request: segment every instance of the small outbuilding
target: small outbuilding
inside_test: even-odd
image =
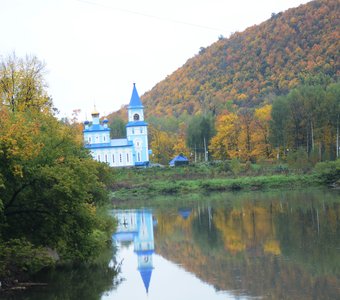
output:
[[[188,157],[187,159],[183,154],[181,154],[179,155],[174,158],[169,162],[169,166],[177,166],[188,165],[189,163]]]

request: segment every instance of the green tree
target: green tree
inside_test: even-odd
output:
[[[102,204],[108,202],[108,186],[113,183],[112,171],[107,165],[94,161],[87,150],[83,146],[81,131],[75,124],[66,124],[57,120],[52,114],[52,101],[47,95],[43,72],[44,65],[35,58],[17,59],[14,54],[0,64],[0,224],[0,281],[25,271],[34,271],[52,262],[47,252],[48,247],[55,250],[61,259],[74,262],[89,260],[97,255],[102,250],[114,227],[114,221],[98,209]]]
[[[96,216],[96,204],[108,201],[107,184],[110,180],[103,178],[110,174],[108,167],[93,160],[80,142],[76,142],[78,133],[74,129],[59,122],[52,116],[39,113],[25,112],[17,112],[14,116],[7,111],[8,118],[1,118],[0,123],[0,171],[5,180],[1,190],[3,205],[3,217],[2,238],[6,240],[25,237],[29,241],[36,245],[43,245],[56,249],[63,259],[84,260],[98,253],[98,233],[96,229],[102,225]],[[29,150],[30,145],[34,145],[34,151]],[[13,136],[7,132],[18,132]],[[7,114],[2,110],[3,116]]]
[[[44,78],[45,70],[45,64],[39,60],[34,56],[26,56],[25,59],[19,58],[14,54],[0,60],[0,104],[7,106],[12,112],[18,111],[22,111],[28,108],[40,111],[52,111],[52,101],[46,91],[47,84]]]
[[[122,138],[126,137],[126,123],[120,118],[118,117],[114,117],[109,126],[111,130],[110,135],[111,133],[111,138]]]
[[[195,154],[195,161],[197,161],[197,154],[200,161],[202,158],[202,154],[204,155],[203,157],[207,158],[207,151],[210,140],[213,136],[215,132],[214,125],[214,118],[210,114],[206,115],[199,115],[195,116],[189,121],[186,133],[186,142],[188,146]]]

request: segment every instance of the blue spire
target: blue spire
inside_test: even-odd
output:
[[[146,291],[146,293],[148,293],[150,281],[151,280],[152,268],[150,268],[146,269],[140,270],[140,272]]]
[[[133,90],[130,102],[129,104],[129,108],[143,108],[143,106],[137,91],[136,88],[135,83],[133,83]]]

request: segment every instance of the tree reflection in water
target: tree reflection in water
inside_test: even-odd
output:
[[[30,299],[39,300],[69,300],[73,299],[90,300],[98,300],[105,293],[116,288],[120,284],[119,269],[119,264],[112,264],[112,257],[113,253],[112,249],[107,249],[96,262],[87,264],[58,267],[51,270],[45,270],[36,275],[32,282],[41,282],[49,284],[45,287],[32,287],[26,291],[16,292],[12,294],[2,295],[4,300],[26,300]]]
[[[185,218],[178,214],[161,211],[156,214],[158,226],[155,232],[156,253],[182,266],[187,270],[195,274],[204,281],[213,285],[216,290],[231,290],[240,295],[258,296],[268,299],[335,299],[339,296],[340,276],[340,201],[338,193],[310,192],[268,193],[227,194],[219,195],[215,201],[209,197],[209,203],[201,201],[193,205],[190,215]]]

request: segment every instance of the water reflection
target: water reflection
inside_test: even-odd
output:
[[[134,246],[134,252],[137,257],[138,270],[140,273],[147,294],[148,292],[153,268],[153,260],[152,256],[154,252],[154,236],[153,227],[155,223],[151,211],[143,209],[145,210],[127,210],[115,211],[114,214],[118,221],[118,225],[116,233],[113,235],[113,239],[118,243],[127,242],[133,242]]]
[[[190,299],[196,292],[195,299],[233,299],[248,298],[275,299],[339,299],[340,273],[340,199],[338,194],[327,192],[306,192],[227,194],[211,195],[205,200],[191,202],[171,199],[172,205],[164,205],[152,210],[127,210],[115,211],[119,221],[119,231],[114,235],[116,242],[133,242],[133,252],[136,272],[140,272],[145,289],[149,294],[148,299]],[[173,275],[172,284],[182,291],[178,294],[169,296],[174,288],[163,280]],[[195,291],[187,283],[195,280]],[[135,286],[135,282],[129,281],[126,286]],[[134,296],[140,299],[145,299],[136,292]],[[119,300],[119,287],[115,293]],[[124,249],[127,260],[130,255]],[[205,290],[209,296],[203,296]],[[151,273],[153,284],[150,285]],[[175,273],[170,275],[168,269]],[[161,286],[162,291],[157,294]]]
[[[207,195],[192,199],[192,195],[186,199],[169,197],[153,202],[152,209],[123,209],[112,212],[118,218],[118,229],[112,238],[117,245],[117,254],[110,251],[101,256],[101,263],[80,268],[58,269],[40,276],[36,281],[50,283],[47,287],[36,291],[31,290],[21,294],[9,295],[6,299],[63,299],[174,300],[267,299],[340,299],[340,193],[313,189],[313,191],[293,191],[270,193],[232,193]],[[122,262],[120,276],[109,263],[110,260]]]

